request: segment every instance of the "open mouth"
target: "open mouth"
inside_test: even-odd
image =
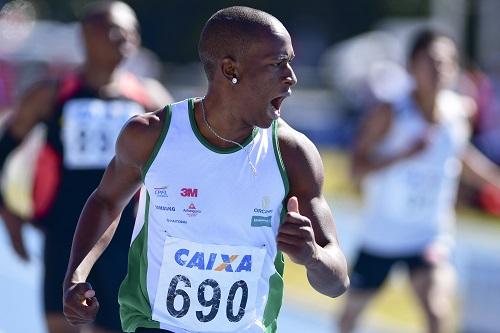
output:
[[[273,98],[275,99],[271,100],[271,104],[275,110],[279,110],[283,101],[285,98],[285,96],[280,96],[282,97]]]
[[[280,117],[280,109],[281,105],[284,100],[288,95],[284,95],[275,98],[271,100],[270,105],[271,103],[273,113],[272,116],[273,119],[276,119]]]

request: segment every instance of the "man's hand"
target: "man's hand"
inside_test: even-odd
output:
[[[89,282],[83,282],[81,283],[75,283],[65,290],[64,289],[63,304],[63,312],[68,322],[73,325],[80,325],[92,323],[94,321],[99,309],[99,302],[95,296],[95,292]]]
[[[300,214],[299,209],[298,201],[296,197],[291,197],[288,202],[287,206],[288,212],[285,218],[284,223],[280,226],[277,237],[277,245],[279,250],[287,254],[292,261],[298,264],[307,266],[317,260],[318,254],[318,245],[315,241],[314,232],[309,218]]]
[[[4,207],[0,207],[0,214],[3,220],[10,238],[11,244],[13,248],[19,257],[25,261],[29,260],[28,253],[24,244],[22,232],[22,228],[25,221],[21,218]]]

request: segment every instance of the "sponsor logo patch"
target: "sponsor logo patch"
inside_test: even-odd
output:
[[[252,272],[252,255],[249,254],[240,256],[238,255],[232,255],[220,253],[205,253],[200,251],[192,252],[182,247],[181,249],[177,250],[174,256],[175,262],[179,265],[188,268],[203,270],[209,270],[223,272]]]
[[[254,227],[271,227],[272,216],[252,216],[251,222],[251,226]]]
[[[183,197],[198,197],[198,189],[194,188],[182,188],[180,194]]]
[[[197,209],[193,202],[187,208],[183,210],[189,217],[194,217],[201,213],[201,210]]]
[[[155,205],[155,209],[164,211],[168,211],[175,212],[175,207],[173,206],[167,206],[159,205]]]
[[[272,219],[273,209],[270,209],[271,204],[271,200],[269,196],[263,196],[261,202],[261,208],[254,208],[253,213],[259,215],[253,215],[251,221],[251,227],[271,227],[272,223]]]
[[[160,187],[155,187],[154,189],[154,193],[156,197],[163,198],[168,197],[167,191],[168,187],[169,186],[164,186]]]
[[[166,221],[169,223],[187,224],[187,221],[186,220],[176,219],[171,219],[167,218]]]

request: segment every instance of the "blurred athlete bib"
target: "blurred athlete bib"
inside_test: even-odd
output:
[[[121,100],[111,100],[106,101],[92,98],[86,99],[78,99],[68,101],[63,110],[63,117],[64,125],[62,129],[62,139],[64,143],[64,164],[67,169],[96,169],[105,168],[115,154],[115,144],[119,134],[123,126],[130,117],[144,112],[142,106],[133,101]]]

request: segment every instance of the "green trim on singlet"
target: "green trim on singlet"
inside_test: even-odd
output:
[[[285,189],[285,200],[288,195],[289,191],[289,180],[283,160],[281,154],[279,146],[278,131],[278,120],[274,120],[272,124],[272,139],[275,156],[278,165]],[[284,200],[284,206],[282,207],[286,208],[286,203]]]
[[[194,104],[194,97],[189,100],[189,109],[188,107],[189,117],[190,121],[193,132],[199,141],[207,148],[214,152],[222,154],[226,154],[233,153],[242,149],[238,146],[225,148],[221,148],[213,145],[209,142],[206,139],[201,133],[199,129],[195,119]],[[245,141],[240,145],[244,147],[248,145],[253,139],[257,134],[259,130],[256,126],[252,132],[245,140]]]
[[[274,262],[276,273],[271,276],[269,282],[269,287],[268,300],[264,311],[263,322],[266,329],[265,333],[273,333],[277,331],[277,320],[283,301],[284,283],[283,279],[284,273],[284,258],[282,252],[278,250]],[[280,216],[280,224],[283,223],[287,210],[286,198],[288,197],[289,189],[289,182],[285,167],[280,153],[278,135],[278,121],[274,120],[272,126],[272,136],[273,146],[277,163],[279,167],[285,190],[285,194],[283,200],[283,207]]]
[[[161,147],[168,132],[171,120],[172,114],[172,105],[168,105],[162,110],[165,112],[165,116],[163,128],[150,156],[147,161],[142,171],[142,179],[144,183],[144,181],[147,173],[158,153]]]
[[[263,323],[266,329],[265,333],[273,333],[277,331],[277,320],[282,304],[283,300],[284,284],[283,278],[284,270],[284,258],[282,252],[278,251],[274,262],[276,273],[271,276],[269,280],[269,289],[268,298],[264,312],[263,317]]]
[[[118,301],[120,305],[120,314],[122,325],[122,329],[126,332],[134,332],[137,327],[154,328],[160,328],[159,322],[152,320],[152,310],[147,289],[147,272],[148,264],[147,260],[148,226],[148,221],[150,201],[150,197],[148,192],[146,192],[146,198],[144,223],[139,233],[132,243],[129,251],[128,260],[128,272],[120,287],[119,292]]]

